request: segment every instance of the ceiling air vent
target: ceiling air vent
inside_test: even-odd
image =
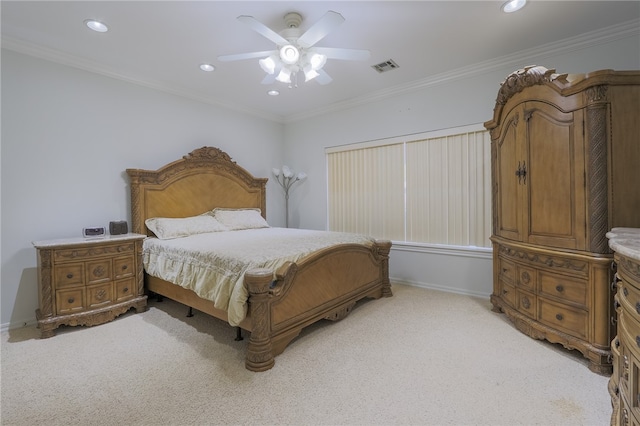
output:
[[[378,73],[381,73],[389,71],[395,69],[399,67],[397,63],[391,59],[388,60],[372,66]]]

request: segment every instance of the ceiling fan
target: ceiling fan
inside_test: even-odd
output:
[[[277,81],[297,86],[297,72],[302,72],[305,78],[305,82],[314,79],[320,84],[328,84],[333,80],[323,69],[327,59],[356,60],[367,60],[371,53],[367,50],[324,47],[318,47],[314,46],[330,32],[344,22],[345,18],[340,13],[329,11],[324,15],[302,35],[299,27],[302,21],[302,17],[299,13],[293,12],[287,13],[284,17],[286,28],[278,34],[251,16],[239,15],[238,20],[246,24],[255,31],[276,44],[276,50],[261,51],[218,56],[218,60],[225,62],[249,59],[260,58],[259,63],[262,69],[267,73],[266,77],[262,80],[262,84],[270,84]]]

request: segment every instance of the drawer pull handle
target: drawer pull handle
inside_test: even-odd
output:
[[[620,304],[617,299],[616,301],[615,299],[614,304],[614,309],[617,310],[619,309],[621,305]]]
[[[614,388],[614,392],[617,397],[619,394],[619,386],[615,386]]]
[[[122,268],[123,271],[128,269],[128,265],[123,265]]]
[[[69,279],[72,279],[73,278],[73,274],[72,273],[68,273],[66,277]]]
[[[73,298],[69,298],[68,301],[69,305],[70,304],[74,303],[75,299]]]
[[[636,311],[639,315],[640,313],[640,302],[637,302],[635,306]]]
[[[100,277],[104,275],[106,271],[104,267],[100,266],[94,269],[93,273],[96,277]]]
[[[639,348],[640,348],[640,336],[636,336],[636,343]]]
[[[556,316],[555,316],[558,321],[562,321],[563,319],[563,315],[561,314],[556,314]]]
[[[562,285],[557,285],[556,288],[557,291],[561,293],[561,291],[562,293],[564,289]]]
[[[617,337],[614,342],[614,346],[617,348],[619,348],[620,344],[619,340]]]
[[[627,288],[625,288],[627,287],[623,288],[623,293],[625,297],[628,297],[629,292]]]
[[[507,295],[506,294],[509,292],[505,289],[503,289],[503,294]]]
[[[128,287],[124,287],[123,289],[123,293],[127,293],[129,291]]]

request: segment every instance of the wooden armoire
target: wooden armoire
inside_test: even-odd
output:
[[[603,70],[585,74],[560,74],[540,66],[531,66],[514,72],[501,84],[495,105],[493,119],[485,123],[492,139],[492,194],[493,292],[491,299],[494,311],[504,312],[519,330],[536,339],[543,339],[580,351],[589,362],[589,369],[601,374],[611,374],[610,344],[615,332],[611,267],[612,256],[605,233],[613,227],[640,227],[640,71],[621,71]]]

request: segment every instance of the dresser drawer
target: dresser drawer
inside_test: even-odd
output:
[[[55,282],[56,288],[59,288],[73,286],[83,286],[85,281],[84,274],[84,263],[71,263],[60,265],[55,267]]]
[[[85,306],[84,302],[85,298],[85,287],[76,287],[56,291],[56,310],[58,315],[72,314],[77,312],[81,312],[85,310]]]
[[[562,331],[570,335],[583,339],[587,339],[588,321],[588,314],[586,311],[557,303],[544,298],[539,298],[538,303],[538,317],[539,321],[549,326]]]
[[[577,279],[557,274],[551,274],[545,271],[539,271],[540,294],[561,299],[565,301],[573,302],[582,306],[586,306],[587,300],[587,284],[585,280]]]
[[[630,312],[634,315],[640,315],[640,291],[635,287],[631,285],[627,282],[623,280],[618,282],[618,289],[617,296],[619,301],[624,309]]]

